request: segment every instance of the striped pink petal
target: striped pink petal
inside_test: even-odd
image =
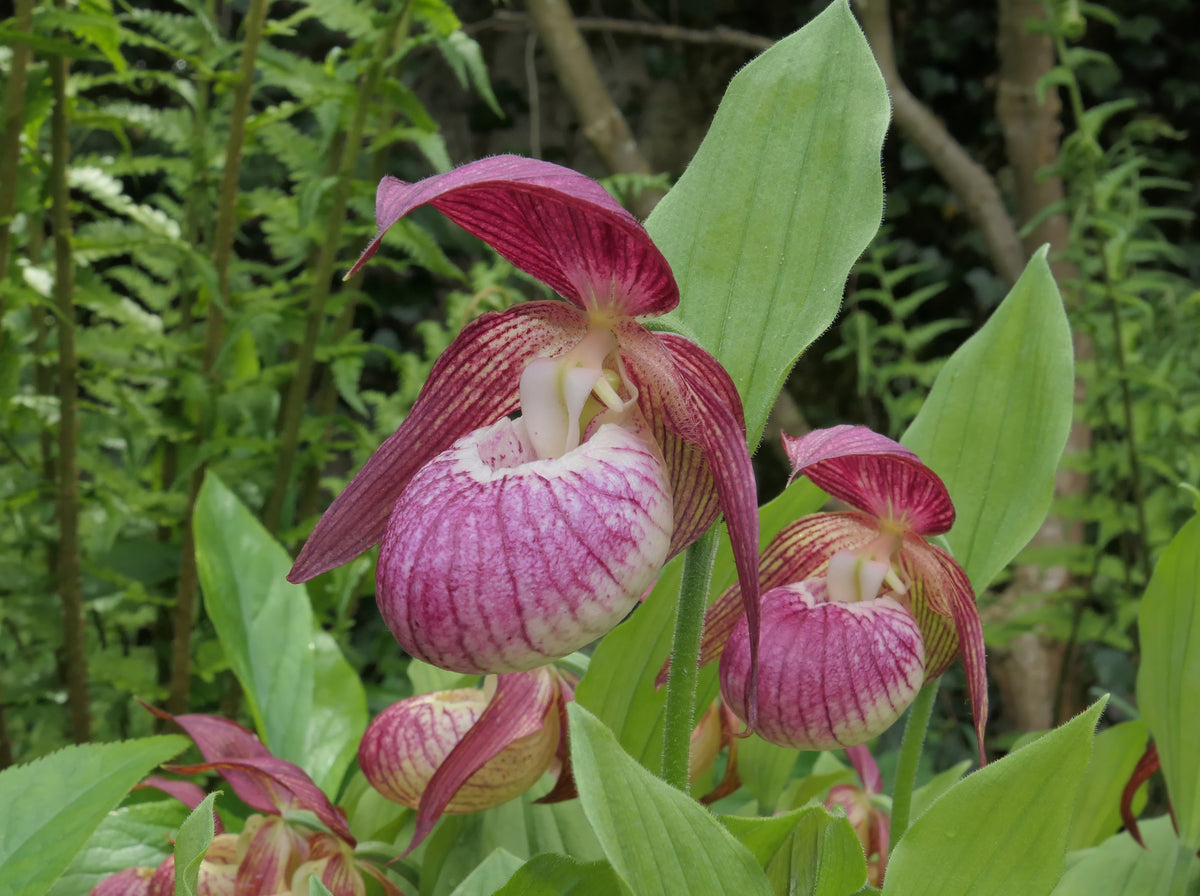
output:
[[[536,782],[555,757],[560,738],[559,705],[562,697],[556,672],[546,667],[530,672],[500,675],[491,698],[483,690],[463,689],[425,694],[395,703],[372,721],[359,748],[359,765],[373,787],[388,798],[419,811],[410,851],[425,838],[443,813],[465,813],[491,808],[518,796]]]
[[[986,673],[986,658],[982,627],[973,589],[964,570],[948,553],[911,534],[906,540],[900,556],[905,576],[913,583],[908,599],[925,639],[929,663],[927,674],[929,681],[941,675],[957,656],[961,655],[966,676],[981,764],[986,764],[985,731],[989,709]]]
[[[485,314],[467,326],[439,358],[404,424],[378,449],[320,518],[287,578],[300,583],[348,561],[379,542],[396,501],[419,469],[465,434],[492,423],[517,409],[519,380],[527,363],[534,358],[559,355],[579,342],[587,333],[587,321],[580,312],[560,302],[531,302],[497,314]]]
[[[306,841],[280,817],[255,815],[248,819],[242,833],[244,854],[236,873],[236,893],[244,894],[281,894],[289,891],[293,876],[302,864],[308,860],[309,850]]]
[[[661,457],[653,444],[618,424],[604,424],[579,447],[558,458],[538,459],[527,446],[519,421],[502,420],[463,439],[423,467],[396,504],[382,543],[377,573],[377,601],[385,621],[406,652],[439,667],[471,674],[528,670],[575,651],[606,633],[634,607],[664,564],[671,539],[672,505]]]
[[[678,290],[668,264],[643,227],[595,181],[567,168],[533,159],[502,155],[473,162],[413,184],[386,176],[378,187],[376,202],[378,233],[349,273],[353,274],[374,255],[386,230],[415,208],[429,203],[517,266],[581,308],[615,317],[666,313],[678,304]]]
[[[151,880],[155,874],[155,869],[147,867],[136,867],[123,870],[102,879],[89,891],[89,896],[149,896],[149,891]]]
[[[820,579],[770,590],[763,595],[759,661],[757,734],[778,745],[811,750],[833,749],[863,743],[889,727],[911,702],[924,682],[924,653],[919,630],[909,611],[889,597],[851,603],[829,601]],[[722,655],[720,671],[722,695],[734,712],[746,719],[745,690],[750,672],[748,630],[744,620],[735,628]]]
[[[882,520],[892,522],[920,535],[933,535],[947,532],[954,523],[954,508],[944,483],[907,448],[865,427],[842,425],[812,432],[798,439],[783,434],[783,443],[795,476],[802,474],[835,497]]]
[[[271,757],[257,758],[223,758],[192,765],[163,766],[169,771],[188,775],[216,771],[230,783],[240,798],[254,809],[274,815],[281,815],[295,809],[303,809],[311,812],[334,833],[353,846],[356,842],[348,827],[344,812],[332,804],[327,797],[305,772],[293,763]]]

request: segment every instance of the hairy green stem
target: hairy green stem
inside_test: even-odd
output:
[[[893,852],[908,826],[911,803],[919,763],[940,680],[939,678],[923,687],[910,707],[901,746],[896,772],[895,786],[893,793],[889,851]]]
[[[219,384],[217,361],[224,335],[225,310],[230,298],[230,271],[236,225],[236,202],[241,161],[258,49],[262,39],[269,0],[252,0],[244,24],[243,46],[235,87],[212,248],[219,293],[209,297],[205,334],[203,368],[210,382],[213,407],[208,414],[214,413]],[[190,689],[191,641],[199,586],[194,553],[193,511],[206,469],[204,462],[195,466],[190,480],[183,522],[180,576],[173,621],[172,666],[167,708],[173,715],[186,711]],[[200,444],[211,425],[211,419],[198,426],[196,441]]]
[[[718,543],[717,529],[715,525],[685,551],[665,704],[662,776],[670,785],[687,792],[689,787],[689,766],[691,737],[694,725],[700,646],[708,594]]]
[[[296,356],[296,367],[280,412],[280,443],[273,486],[263,513],[263,522],[269,531],[277,531],[283,521],[283,510],[299,445],[300,428],[311,384],[317,346],[326,317],[326,307],[338,252],[341,246],[341,234],[346,208],[355,180],[354,176],[372,98],[377,92],[386,60],[410,21],[409,5],[405,4],[401,12],[379,37],[369,64],[357,86],[357,100],[351,122],[344,139],[340,166],[333,190],[324,237],[313,273],[304,337]]]
[[[67,103],[68,61],[60,55],[49,62],[54,102],[51,123],[51,215],[54,244],[55,270],[54,294],[57,322],[59,407],[57,489],[58,542],[56,572],[62,609],[65,683],[73,737],[78,744],[90,740],[91,720],[86,644],[86,631],[83,611],[79,527],[77,368],[75,339],[74,276],[72,253],[70,200],[67,173],[70,152]]]

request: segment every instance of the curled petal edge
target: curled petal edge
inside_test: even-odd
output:
[[[502,155],[476,161],[412,184],[386,176],[376,191],[376,220],[379,231],[347,275],[352,276],[375,254],[386,231],[409,212],[422,205],[431,205],[517,266],[581,308],[616,315],[663,314],[678,305],[678,288],[665,258],[640,223],[591,178],[552,163],[509,155]]]
[[[393,507],[413,475],[433,457],[450,447],[457,439],[518,409],[519,378],[528,360],[557,355],[577,344],[587,332],[587,320],[579,311],[560,302],[541,301],[519,305],[502,312],[485,314],[469,324],[437,360],[413,408],[399,428],[381,445],[320,518],[288,574],[288,580],[297,584],[351,560],[381,540]]]
[[[782,434],[783,445],[793,469],[792,478],[802,474],[833,496],[882,520],[894,519],[903,522],[909,530],[921,535],[940,534],[950,530],[955,518],[955,511],[949,493],[941,479],[910,450],[882,435],[862,426],[840,425],[828,429],[816,430],[798,438]]]

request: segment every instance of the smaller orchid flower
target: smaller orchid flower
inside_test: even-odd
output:
[[[912,451],[863,427],[841,426],[783,440],[795,475],[804,474],[820,487],[857,510],[810,515],[785,526],[763,552],[760,562],[762,600],[757,732],[770,741],[803,749],[827,749],[861,744],[897,720],[923,684],[940,676],[962,651],[982,763],[987,704],[982,628],[969,579],[952,556],[925,539],[950,530],[955,512],[945,485]],[[721,649],[722,692],[733,710],[745,719],[744,693],[750,670],[748,635],[735,586],[709,609],[701,658],[710,661]]]
[[[890,830],[890,815],[878,804],[877,797],[882,791],[882,779],[877,765],[868,747],[863,744],[847,748],[845,752],[858,776],[860,784],[839,784],[832,787],[825,801],[826,808],[842,807],[855,830],[867,858],[868,882],[875,887],[882,887],[887,864]]]
[[[418,695],[393,704],[373,720],[359,746],[359,765],[370,784],[385,797],[418,811],[410,852],[426,837],[442,814],[470,813],[494,807],[522,794],[557,762],[561,781],[565,775],[565,706],[573,694],[568,684],[552,666],[527,672],[504,674],[488,681],[486,689],[464,688]]]
[[[295,764],[275,758],[254,734],[234,722],[217,716],[195,714],[175,716],[147,707],[161,718],[173,719],[195,743],[205,761],[196,765],[163,767],[170,771],[189,775],[217,770],[243,802],[259,813],[249,816],[240,834],[217,834],[199,866],[198,896],[303,896],[308,893],[307,879],[316,875],[334,896],[361,896],[365,892],[364,875],[376,880],[385,896],[401,896],[402,892],[378,867],[353,855],[356,842],[347,825],[345,813],[333,805],[311,778]],[[119,886],[128,886],[131,896],[171,896],[174,892],[174,857],[169,857],[156,869],[130,869],[102,880],[93,890],[93,896],[115,896]],[[203,800],[203,791],[191,783],[153,776],[142,783],[168,792],[193,809]],[[317,830],[289,819],[298,812],[314,816],[326,830]]]
[[[473,320],[438,359],[411,412],[323,514],[288,577],[298,583],[348,561],[381,540],[376,593],[381,614],[405,652],[440,667],[470,674],[524,672],[570,653],[607,632],[635,606],[666,560],[697,539],[723,511],[730,534],[752,632],[757,631],[756,498],[739,395],[718,361],[694,343],[675,334],[649,332],[639,320],[668,313],[680,298],[668,263],[642,226],[594,181],[555,164],[499,155],[411,184],[389,177],[379,184],[376,202],[378,233],[350,273],[373,257],[388,229],[419,206],[430,205],[567,300],[529,302]]]

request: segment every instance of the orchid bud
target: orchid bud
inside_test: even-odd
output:
[[[776,744],[805,750],[822,750],[861,744],[889,727],[912,701],[925,679],[925,655],[919,628],[907,609],[890,597],[850,602],[830,600],[824,581],[817,579],[771,589],[763,596],[759,661],[757,734]],[[748,627],[744,619],[733,629],[722,656],[720,670],[722,696],[737,715],[746,719],[745,699],[750,671]]]
[[[425,694],[402,700],[385,710],[370,725],[360,745],[359,764],[371,785],[386,797],[411,808],[418,808],[435,774],[483,717],[492,697],[482,689],[458,689]],[[558,691],[553,673],[546,669],[546,674],[529,672],[556,684],[542,688],[545,699],[513,708],[533,731],[510,740],[499,730],[480,745],[494,753],[458,787],[442,811],[452,813],[467,813],[494,807],[516,797],[533,785],[554,761],[560,736]],[[459,761],[471,761],[461,750],[455,755]]]

